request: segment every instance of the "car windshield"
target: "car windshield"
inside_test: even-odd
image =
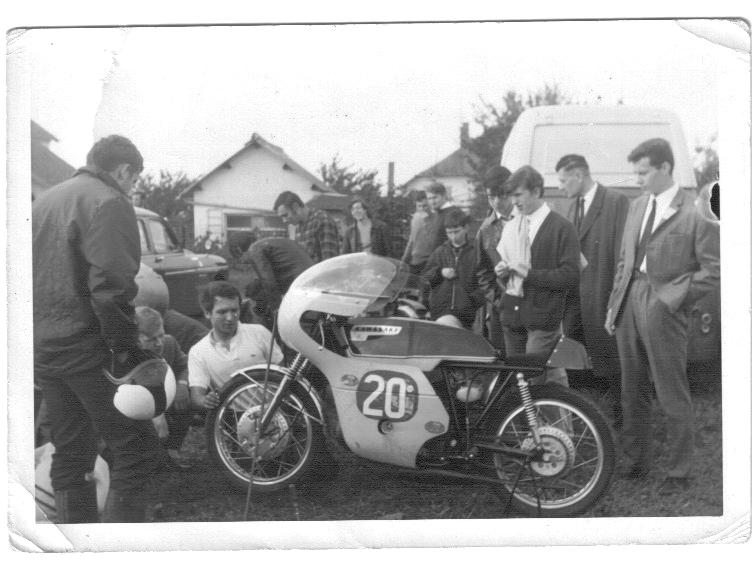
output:
[[[308,269],[299,276],[290,288],[290,292],[298,290],[351,298],[366,299],[373,305],[394,300],[404,288],[410,276],[408,267],[400,261],[365,253],[357,253],[331,258]]]

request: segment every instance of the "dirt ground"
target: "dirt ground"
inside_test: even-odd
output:
[[[296,486],[295,490],[271,495],[256,495],[250,502],[247,519],[259,521],[282,520],[455,519],[508,518],[502,504],[489,487],[464,481],[417,477],[362,460],[343,448],[331,446],[339,467],[336,479],[323,483]],[[693,395],[697,424],[695,467],[690,488],[686,492],[670,496],[659,496],[657,492],[667,456],[665,448],[666,422],[661,410],[655,406],[652,420],[655,466],[646,478],[638,481],[625,479],[619,476],[620,461],[609,489],[603,497],[585,516],[592,517],[718,516],[723,514],[720,377],[714,372],[693,375]],[[203,428],[192,428],[184,446],[184,457],[191,470],[171,470],[158,480],[154,502],[150,507],[147,519],[155,522],[240,521],[246,519],[246,492],[233,489],[207,455]],[[579,389],[597,400],[598,392],[585,388]]]

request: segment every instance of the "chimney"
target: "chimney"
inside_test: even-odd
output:
[[[460,148],[464,148],[469,141],[469,123],[465,122],[461,124],[460,135]]]

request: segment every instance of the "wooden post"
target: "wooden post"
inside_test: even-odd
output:
[[[394,162],[388,162],[388,178],[387,191],[390,198],[394,196]]]

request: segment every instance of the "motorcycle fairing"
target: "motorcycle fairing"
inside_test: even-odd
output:
[[[373,359],[345,358],[329,353],[317,357],[317,366],[328,376],[345,442],[354,453],[371,460],[414,468],[419,450],[429,440],[448,431],[449,415],[421,369],[417,366],[385,359]]]

